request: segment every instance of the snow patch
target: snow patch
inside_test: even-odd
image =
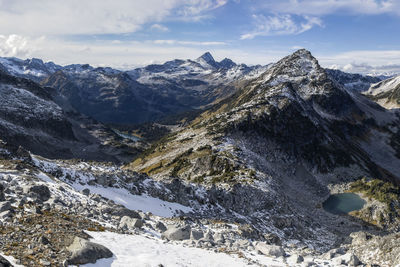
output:
[[[91,193],[95,193],[112,200],[118,203],[123,205],[127,208],[133,210],[140,210],[144,212],[150,212],[155,215],[165,217],[172,217],[178,215],[181,211],[187,213],[192,211],[192,208],[184,206],[178,203],[170,202],[155,198],[145,194],[141,195],[134,195],[130,193],[127,189],[121,188],[95,186],[83,185],[77,183],[73,183],[72,187],[79,191],[86,188],[90,189]]]

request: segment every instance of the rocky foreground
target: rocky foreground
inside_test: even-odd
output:
[[[382,266],[393,266],[400,263],[400,246],[397,234],[381,236],[366,232],[353,233],[349,242],[328,251],[322,251],[310,244],[306,246],[298,240],[283,240],[276,234],[259,231],[244,220],[214,219],[210,217],[198,218],[193,211],[197,209],[193,199],[186,206],[165,200],[175,200],[177,193],[168,189],[169,184],[152,180],[148,177],[129,171],[119,169],[115,166],[95,163],[59,161],[52,161],[29,154],[21,148],[13,151],[8,150],[7,145],[3,143],[1,150],[0,173],[0,248],[1,254],[15,264],[26,266],[56,266],[79,265],[94,263],[102,258],[110,258],[110,263],[122,257],[117,247],[123,247],[128,251],[138,251],[133,247],[124,247],[123,242],[113,247],[110,240],[121,239],[126,240],[127,244],[134,241],[144,245],[151,241],[153,251],[148,251],[159,264],[170,263],[170,259],[158,257],[156,252],[164,248],[182,259],[187,265],[200,266],[198,262],[189,264],[179,252],[191,247],[198,249],[189,254],[193,257],[199,257],[205,253],[204,263],[216,257],[232,262],[233,266],[253,265],[258,266],[365,266],[373,263]],[[120,204],[120,199],[106,192],[125,189],[129,192],[127,196],[146,196],[150,199],[159,201],[145,211],[129,209]],[[213,211],[213,204],[204,202],[200,206],[206,214]],[[2,257],[0,266],[10,266],[6,259]],[[133,203],[127,203],[127,197],[124,205],[132,207],[138,199],[133,199]],[[223,266],[221,262],[213,261],[210,266]],[[94,192],[100,192],[108,198]],[[163,216],[153,214],[150,210]]]

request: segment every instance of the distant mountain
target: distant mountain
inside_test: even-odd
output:
[[[347,89],[354,91],[360,92],[364,92],[368,90],[371,85],[372,84],[377,83],[385,79],[390,78],[387,76],[372,76],[357,74],[348,73],[338,70],[330,69],[326,69],[328,75],[334,80],[341,84]]]
[[[218,99],[223,99],[236,91],[234,82],[252,79],[267,69],[267,67],[258,66],[250,67],[243,65],[238,65],[227,59],[217,63],[209,52],[195,60],[173,60],[160,65],[152,65],[125,72],[118,71],[110,68],[94,68],[88,65],[72,65],[66,66],[41,81],[43,85],[56,88],[61,94],[67,98],[72,106],[80,112],[103,122],[128,124],[145,122],[157,120],[167,116],[194,109],[210,104]]]
[[[86,64],[75,64],[64,66],[60,66],[51,62],[45,63],[39,59],[32,59],[22,60],[14,58],[0,58],[0,69],[12,75],[29,79],[54,88],[65,98],[71,107],[84,114],[103,122],[122,124],[133,124],[154,121],[183,112],[207,107],[230,96],[253,79],[257,78],[270,68],[272,64],[264,66],[248,66],[244,64],[238,64],[226,58],[218,63],[210,53],[206,53],[194,60],[182,60],[178,59],[159,64],[155,64],[125,72],[107,67],[96,68]],[[338,70],[327,70],[327,74],[334,80],[349,90],[360,92],[366,91],[373,84],[379,82],[384,78],[345,73]]]
[[[400,108],[400,75],[382,81],[372,85],[369,89],[365,94],[373,100],[384,107],[390,109],[396,108]]]
[[[34,153],[51,158],[78,158],[104,160],[117,162],[124,161],[134,156],[138,149],[126,145],[106,146],[105,143],[111,144],[117,140],[118,136],[109,129],[94,121],[75,112],[70,106],[67,100],[51,87],[43,87],[30,80],[10,75],[0,70],[0,133],[1,139],[12,145],[22,146]]]
[[[3,65],[3,70],[12,75],[16,76],[30,79],[37,82],[47,77],[53,73],[63,68],[62,66],[57,65],[52,62],[45,63],[40,59],[35,58],[23,60],[16,58],[0,58],[0,70]]]

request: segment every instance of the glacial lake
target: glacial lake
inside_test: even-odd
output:
[[[113,130],[114,132],[121,137],[126,139],[130,139],[131,141],[136,142],[140,140],[140,138],[136,136],[124,133],[118,130],[114,129]]]
[[[333,214],[341,215],[349,213],[349,212],[358,210],[362,209],[366,202],[366,201],[359,196],[359,195],[352,193],[343,193],[339,194],[334,194],[329,197],[322,205],[324,210]]]

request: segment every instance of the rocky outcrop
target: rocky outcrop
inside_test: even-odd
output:
[[[95,263],[99,259],[106,258],[110,258],[114,255],[110,250],[103,246],[95,243],[91,242],[79,237],[75,237],[71,245],[66,249],[73,254],[67,259],[67,264],[76,265],[81,265],[91,263]]]
[[[178,227],[178,226],[173,225],[169,225],[166,231],[162,233],[162,238],[170,240],[184,240],[189,239],[191,234],[191,230],[189,226]]]

